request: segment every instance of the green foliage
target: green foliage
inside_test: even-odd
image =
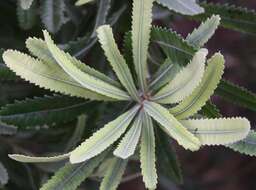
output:
[[[8,155],[14,160],[35,165],[30,178],[37,184],[31,189],[37,189],[49,170],[56,172],[40,189],[45,190],[73,190],[81,186],[81,189],[93,189],[91,184],[103,177],[99,190],[116,190],[128,165],[128,175],[136,170],[130,167],[129,160],[139,162],[143,181],[147,189],[157,189],[158,178],[166,177],[174,182],[182,183],[180,167],[175,151],[171,147],[169,137],[188,150],[195,151],[204,145],[222,145],[244,154],[255,155],[255,132],[251,130],[249,121],[241,117],[223,118],[216,107],[210,100],[212,95],[218,95],[227,100],[255,111],[255,95],[247,90],[221,79],[224,69],[224,56],[220,53],[215,53],[209,60],[207,56],[208,50],[203,47],[213,35],[219,25],[248,33],[254,33],[254,13],[243,9],[206,3],[198,3],[194,0],[157,0],[157,3],[189,18],[205,21],[185,38],[170,29],[152,26],[152,16],[153,0],[133,0],[131,26],[127,26],[125,17],[116,27],[112,27],[126,8],[127,3],[108,0],[99,0],[96,4],[81,0],[76,1],[75,5],[87,5],[78,7],[65,0],[26,1],[19,0],[17,4],[20,27],[30,31],[22,32],[20,42],[26,39],[26,46],[30,54],[21,53],[25,47],[14,50],[1,51],[0,68],[1,98],[12,94],[5,87],[6,83],[15,90],[15,84],[23,85],[18,94],[27,93],[24,87],[26,81],[45,89],[39,96],[34,93],[26,99],[22,96],[17,100],[11,96],[0,109],[0,135],[4,136],[1,142],[4,148],[0,151],[1,155],[6,154],[6,147],[10,147],[15,154]],[[44,29],[43,39],[34,37],[27,38],[28,35],[41,36],[38,32],[42,26],[34,21],[40,13],[43,27],[56,36],[52,36]],[[0,182],[5,185],[7,172],[0,167]],[[35,155],[44,155],[36,157],[22,147],[28,147],[39,151]],[[14,189],[29,189],[16,183]],[[123,41],[123,52],[117,47]],[[86,178],[90,178],[90,183],[82,183]],[[60,151],[65,154],[55,156]],[[47,149],[42,149],[43,142]],[[87,65],[80,60],[86,61]],[[98,40],[99,44],[94,46]]]
[[[16,101],[15,103],[7,105],[0,110],[0,119],[4,122],[8,124],[16,125],[20,128],[33,128],[31,127],[46,125],[44,124],[50,125],[58,123],[63,123],[74,120],[82,113],[90,110],[87,108],[94,104],[89,102],[82,99],[55,95],[57,96],[53,96],[37,97],[32,99],[28,99],[21,101]]]
[[[157,0],[157,2],[165,7],[178,13],[180,13],[186,15],[194,15],[199,14],[205,11],[204,10],[204,9],[197,4],[195,0],[171,0],[173,1],[165,0]]]
[[[256,32],[256,14],[254,10],[249,10],[245,8],[239,7],[234,6],[236,5],[222,4],[216,4],[203,2],[199,4],[205,9],[205,13],[198,15],[194,16],[193,19],[200,20],[205,19],[213,14],[220,15],[221,19],[221,26],[234,30],[251,34],[255,34]]]

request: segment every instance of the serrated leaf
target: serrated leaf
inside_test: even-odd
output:
[[[152,100],[156,101],[159,103],[169,104],[176,103],[180,101],[189,96],[192,92],[199,84],[203,76],[204,72],[204,67],[206,58],[208,51],[205,49],[200,49],[194,56],[190,63],[185,67],[176,75],[172,81],[171,81],[158,92],[153,96]]]
[[[111,99],[86,89],[74,80],[68,75],[57,65],[53,65],[49,63],[42,62],[20,52],[12,50],[8,50],[4,53],[3,58],[7,66],[18,75],[24,79],[32,83],[37,85],[42,88],[48,89],[55,92],[59,92],[67,95],[80,97],[98,100],[111,100]]]
[[[251,130],[247,136],[246,138],[242,139],[242,140],[235,143],[234,144],[226,145],[226,147],[233,149],[233,150],[238,152],[241,153],[252,156],[256,156],[256,132],[252,130]]]
[[[26,45],[29,50],[31,53],[31,54],[45,62],[53,65],[55,64],[57,65],[58,64],[53,57],[47,46],[47,45],[42,39],[34,38],[28,38],[26,41]],[[120,87],[120,84],[102,73],[90,67],[83,63],[78,60],[75,60],[74,64],[78,67],[84,72],[95,77],[100,79],[113,85],[117,87]]]
[[[219,118],[215,119],[201,119],[195,120],[197,119],[184,120],[180,122],[192,133],[199,139],[202,145],[223,145],[233,143],[243,139],[247,136],[250,130],[250,125],[249,121],[245,118]]]
[[[179,64],[182,66],[186,65],[197,50],[197,49],[192,46],[191,46],[184,40],[182,36],[181,36],[175,32],[170,30],[170,29],[153,26],[151,33],[151,39],[152,43],[159,45],[169,59],[175,64]]]
[[[161,88],[174,78],[176,74],[180,71],[182,67],[178,64],[174,64],[168,57],[165,61],[159,68],[152,78],[151,82],[149,86],[150,89],[154,91],[158,90]]]
[[[52,33],[56,33],[61,29],[62,25],[66,23],[68,20],[68,19],[65,14],[66,10],[65,4],[64,0],[43,0],[41,6],[41,19],[46,29]]]
[[[256,32],[256,12],[253,10],[248,10],[247,8],[237,7],[235,5],[212,3],[203,2],[199,4],[205,9],[205,13],[203,14],[197,15],[191,18],[198,20],[203,20],[210,16],[214,14],[216,14],[220,15],[221,19],[221,26],[241,32],[243,32],[251,34],[255,34]]]
[[[105,151],[96,157],[89,160],[89,161],[78,164],[72,164],[68,163],[54,174],[54,176],[43,185],[40,189],[41,190],[76,190],[79,185],[88,177],[92,174],[93,170],[99,165],[106,156],[108,152],[109,151]]]
[[[87,4],[95,0],[77,0],[75,4],[77,6],[79,6]]]
[[[79,146],[73,151],[71,152],[70,161],[72,163],[77,163],[85,161],[99,154],[100,153],[116,141],[125,131],[135,116],[140,106],[136,106],[131,109],[120,116],[113,121],[108,123],[102,128],[96,132],[88,139]]]
[[[139,101],[139,96],[137,90],[135,86],[134,81],[129,68],[126,63],[124,58],[119,51],[114,39],[111,27],[108,25],[104,25],[100,27],[97,30],[99,41],[101,44],[102,49],[103,49],[108,60],[116,74],[120,81],[127,90],[133,99]]]
[[[188,149],[192,151],[198,150],[200,146],[200,141],[182,125],[172,114],[170,114],[168,110],[157,103],[145,101],[144,104],[144,108],[147,113],[155,120],[159,123],[164,131],[173,138],[182,146],[186,149]]]
[[[16,127],[12,125],[8,125],[4,123],[1,121],[0,122],[0,135],[12,135],[16,133],[17,131],[17,127]]]
[[[194,15],[199,14],[204,12],[204,9],[197,4],[196,1],[197,0],[157,0],[157,2],[165,7],[178,13],[180,13],[186,15]]]
[[[161,130],[157,130],[157,140],[156,142],[157,146],[156,151],[157,149],[157,155],[159,162],[157,162],[158,166],[158,171],[160,174],[165,176],[169,178],[170,180],[180,184],[182,184],[183,180],[183,178],[181,172],[180,164],[175,151],[174,152],[174,148],[171,145],[170,141],[166,138],[169,138],[169,136],[162,131]]]
[[[76,117],[85,112],[88,112],[94,104],[83,100],[83,99],[74,98],[65,96],[45,96],[43,97],[36,97],[32,99],[26,99],[22,101],[16,101],[15,103],[6,105],[0,109],[0,119],[4,122],[14,125],[20,128],[26,129],[30,128],[34,126],[41,126],[46,124],[48,125],[60,123],[65,123],[69,121],[75,120]]]
[[[56,156],[46,157],[41,157],[29,156],[18,154],[9,154],[8,156],[12,159],[19,162],[28,163],[41,163],[56,162],[60,161],[65,160],[70,156],[70,153],[65,154]]]
[[[15,73],[10,70],[5,64],[1,64],[0,62],[0,80],[3,81],[13,81],[18,80],[18,78],[15,74]]]
[[[119,158],[114,158],[110,161],[109,166],[108,168],[107,166],[107,170],[102,182],[101,181],[100,190],[116,190],[121,180],[122,176],[124,173],[128,160],[124,160]]]
[[[77,60],[61,50],[55,45],[47,31],[44,31],[44,36],[48,47],[53,56],[58,63],[63,69],[63,70],[79,83],[86,88],[98,93],[109,97],[112,98],[120,100],[129,100],[130,98],[126,92],[112,85],[86,73],[82,71],[77,64]]]
[[[221,81],[216,90],[216,94],[220,96],[225,99],[225,100],[235,104],[249,109],[253,111],[256,111],[256,95],[243,87],[241,87],[237,85],[225,80],[221,80]]]
[[[32,4],[34,0],[19,0],[20,2],[20,6],[24,9],[26,10],[29,9]]]
[[[221,117],[220,110],[216,107],[217,106],[210,101],[207,101],[206,103],[201,109],[200,113],[203,113],[201,114],[207,116],[207,118],[217,118]]]
[[[188,41],[188,43],[198,48],[202,47],[213,35],[214,34],[216,29],[217,29],[221,19],[219,15],[213,15],[204,22],[202,22],[200,26],[198,28],[194,29],[194,31],[186,37],[186,41]]]
[[[133,155],[135,151],[137,145],[141,134],[142,122],[142,113],[140,113],[136,118],[131,127],[124,137],[123,138],[114,152],[114,155],[123,159],[125,159]]]
[[[87,116],[84,114],[83,114],[78,117],[76,127],[73,134],[70,139],[69,139],[67,144],[66,146],[66,150],[67,152],[73,150],[77,145],[77,144],[81,139],[83,135],[86,125]]]
[[[147,189],[156,189],[157,181],[156,163],[155,148],[155,138],[153,124],[152,120],[148,114],[143,112],[142,129],[141,144],[140,155],[141,169],[143,180]]]
[[[208,65],[206,69],[203,77],[201,81],[198,86],[194,89],[191,95],[187,97],[180,103],[176,106],[170,109],[170,113],[174,115],[178,120],[183,119],[193,115],[197,113],[205,104],[210,98],[210,97],[214,92],[214,91],[217,87],[218,83],[219,83],[221,78],[224,71],[224,57],[219,53],[217,53],[212,56],[212,58],[208,60]]]
[[[34,1],[30,7],[29,9],[24,10],[19,2],[17,2],[17,15],[18,21],[20,28],[25,29],[23,30],[28,30],[32,28],[36,23],[37,19],[37,15],[36,2]]]
[[[152,17],[152,9],[154,0],[133,0],[132,24],[132,44],[133,56],[135,68],[137,74],[139,85],[139,86],[143,92],[145,92],[147,88],[146,76],[147,72],[147,55],[150,36]]]
[[[9,176],[7,171],[3,164],[0,162],[0,185],[3,185],[7,184],[8,180],[9,180]]]

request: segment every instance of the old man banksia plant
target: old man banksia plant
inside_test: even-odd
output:
[[[102,102],[109,102],[113,104],[123,104],[126,109],[118,117],[104,125],[78,146],[69,152],[59,156],[47,157],[35,157],[12,153],[9,157],[20,162],[35,163],[55,162],[69,159],[67,164],[56,173],[41,189],[74,189],[100,165],[105,160],[110,160],[100,186],[100,190],[112,190],[116,189],[121,180],[128,162],[132,157],[136,157],[138,150],[142,177],[147,189],[156,189],[158,180],[156,165],[158,161],[155,148],[163,145],[156,143],[156,139],[161,130],[185,149],[196,152],[201,146],[222,145],[244,153],[250,154],[240,142],[249,135],[254,135],[250,130],[250,122],[245,118],[240,117],[224,118],[208,118],[199,111],[205,106],[212,106],[208,101],[220,82],[224,71],[224,58],[219,51],[210,57],[208,55],[208,50],[202,47],[213,34],[220,22],[220,18],[217,14],[209,18],[196,29],[184,40],[174,32],[152,25],[152,14],[153,0],[134,0],[133,3],[131,32],[127,33],[125,40],[126,46],[131,48],[124,51],[124,56],[119,50],[110,25],[103,25],[97,28],[97,37],[102,49],[118,80],[112,78],[84,64],[70,54],[65,52],[56,45],[47,31],[43,31],[44,39],[30,38],[26,41],[26,45],[32,56],[13,50],[8,50],[3,53],[3,59],[7,66],[19,76],[29,82],[57,93]],[[148,53],[150,41],[157,44],[168,57],[152,76],[148,63]],[[180,58],[183,54],[175,54],[176,50],[170,50],[167,44],[173,37],[189,53]],[[132,55],[131,63],[125,57]],[[68,179],[68,184],[64,181]]]

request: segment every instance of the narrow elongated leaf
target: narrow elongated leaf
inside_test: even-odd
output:
[[[252,130],[251,130],[246,138],[242,139],[242,140],[237,142],[233,144],[227,145],[226,146],[232,149],[237,152],[252,156],[256,156],[256,132]]]
[[[188,149],[194,151],[199,149],[200,145],[200,141],[182,125],[172,114],[170,114],[168,110],[157,103],[145,101],[144,103],[144,107],[145,111],[161,125],[163,130],[169,135],[175,139],[178,143],[186,149]]]
[[[85,129],[86,123],[85,125],[87,118],[87,116],[83,114],[78,117],[78,119],[75,130],[73,134],[69,140],[66,147],[66,152],[69,151],[73,150],[77,145],[77,144],[81,139],[83,135]]]
[[[176,12],[179,13],[186,15],[194,15],[199,14],[204,12],[204,9],[197,4],[195,0],[157,0],[157,2],[167,8]]]
[[[249,121],[245,118],[219,118],[217,119],[213,119],[185,120],[181,121],[184,126],[199,139],[202,145],[223,145],[233,143],[243,139],[247,136],[250,130],[250,125]]]
[[[170,109],[170,113],[171,113],[178,119],[183,119],[193,115],[199,111],[205,104],[210,98],[210,97],[214,92],[221,78],[224,71],[224,60],[223,56],[219,53],[216,53],[212,58],[208,60],[208,65],[205,72],[203,77],[198,87],[193,91],[191,95],[184,99],[181,103],[174,107]]]
[[[32,4],[34,0],[18,0],[20,1],[20,5],[23,9],[27,10],[25,9],[29,9]]]
[[[109,166],[107,169],[107,171],[100,186],[100,190],[116,190],[121,180],[122,176],[124,173],[128,160],[124,160],[119,158],[114,158],[110,161]]]
[[[159,90],[165,85],[173,79],[177,73],[181,70],[181,66],[178,64],[174,64],[168,57],[163,64],[162,64],[158,70],[154,75],[152,78],[153,78],[149,86],[150,89],[154,91]]]
[[[79,146],[73,151],[71,152],[70,161],[72,163],[77,163],[85,161],[99,154],[100,153],[116,141],[125,131],[136,114],[139,108],[139,106],[135,106],[135,107],[131,109],[114,120],[114,121],[110,122],[101,129],[96,132],[88,139]]]
[[[83,86],[91,90],[106,96],[120,100],[127,100],[130,98],[126,92],[114,86],[84,72],[76,65],[77,60],[61,50],[55,45],[50,36],[45,30],[44,34],[47,45],[52,54],[52,55],[58,63],[63,69],[69,75]]]
[[[152,120],[148,114],[145,113],[143,114],[142,129],[141,145],[140,154],[141,170],[144,183],[145,183],[146,188],[151,189],[156,189],[157,181],[156,163],[155,150],[155,138],[153,124]]]
[[[84,5],[93,1],[95,0],[79,0],[77,1],[76,1],[75,5],[78,6]]]
[[[7,184],[7,183],[9,179],[9,177],[6,169],[2,163],[0,161],[0,185],[3,185]]]
[[[98,37],[102,47],[108,60],[119,79],[120,81],[127,90],[132,97],[136,100],[139,101],[139,96],[132,77],[130,70],[125,61],[125,60],[119,51],[114,39],[113,35],[112,30],[109,25],[103,25],[97,29]]]
[[[0,62],[0,80],[3,81],[14,81],[19,79],[15,74],[15,73],[10,70],[5,64],[1,64]]]
[[[241,32],[243,32],[251,34],[255,34],[256,32],[256,12],[253,10],[249,10],[245,8],[239,7],[234,6],[236,5],[223,4],[219,4],[203,2],[199,4],[205,9],[205,13],[203,14],[197,15],[191,18],[198,20],[203,20],[210,16],[214,14],[216,14],[220,15],[221,19],[221,26]]]
[[[235,104],[249,109],[253,111],[256,111],[256,97],[255,93],[253,93],[246,89],[230,82],[222,79],[216,90],[216,94],[220,96],[225,99],[225,100]]]
[[[180,164],[176,154],[168,138],[170,138],[161,130],[157,130],[157,140],[156,142],[157,146],[156,151],[157,149],[158,162],[157,161],[158,167],[158,171],[160,174],[165,176],[169,178],[170,180],[180,184],[184,181],[183,180],[181,172]]]
[[[42,62],[20,52],[12,50],[8,50],[4,53],[3,58],[7,66],[18,75],[24,79],[43,88],[48,89],[55,92],[59,92],[68,95],[99,100],[112,100],[105,96],[97,94],[97,93],[90,91],[86,89],[66,74],[61,68],[56,65],[51,64]]]
[[[63,0],[43,0],[41,6],[41,18],[43,23],[47,30],[51,32],[52,33],[56,33],[61,29],[62,25],[66,23],[68,20],[65,13],[66,10],[65,3]]]
[[[82,99],[75,98],[64,96],[45,96],[43,97],[37,97],[32,99],[28,99],[21,101],[16,101],[15,103],[4,106],[0,111],[0,120],[9,124],[15,125],[20,128],[25,128],[27,129],[33,126],[41,126],[45,124],[50,125],[54,123],[63,123],[74,120],[78,116],[83,113],[89,111],[93,105],[93,103],[87,102]]]
[[[150,34],[152,18],[152,8],[154,0],[133,0],[132,32],[132,46],[133,54],[135,69],[137,74],[139,85],[142,91],[145,92],[147,84],[146,80],[147,68],[147,57]]]
[[[47,45],[42,39],[32,38],[28,38],[26,42],[26,45],[29,50],[31,53],[33,55],[45,62],[53,65],[55,64],[57,65],[58,64],[53,57],[47,46]],[[90,67],[83,63],[78,60],[77,60],[73,63],[78,67],[84,72],[95,77],[100,79],[113,85],[117,87],[120,87],[120,84],[102,73]]]
[[[137,145],[141,134],[142,120],[142,113],[140,113],[135,120],[129,130],[123,138],[114,152],[114,155],[123,159],[125,159],[133,155],[135,151]]]
[[[202,47],[213,35],[214,34],[216,29],[217,29],[221,19],[219,15],[213,15],[204,22],[202,22],[200,26],[198,28],[194,29],[194,31],[186,37],[186,41],[188,41],[188,43],[198,48]]]
[[[16,133],[17,131],[17,127],[16,127],[12,125],[8,125],[0,121],[0,135],[12,135]]]
[[[203,76],[204,72],[204,67],[206,58],[208,51],[205,49],[200,49],[195,55],[189,64],[180,71],[175,77],[175,78],[171,81],[158,92],[153,96],[152,100],[162,103],[169,104],[178,102],[189,96],[192,92],[199,84]]]
[[[56,156],[46,157],[41,157],[29,156],[17,154],[10,154],[8,155],[10,158],[19,162],[28,163],[39,163],[56,162],[61,161],[67,159],[69,157],[70,153],[65,154]]]
[[[111,6],[111,1],[113,0],[100,0],[98,4],[98,7],[96,19],[93,31],[91,35],[91,37],[96,37],[96,30],[102,25],[106,24],[108,14]]]
[[[189,45],[187,41],[184,40],[182,36],[181,36],[175,32],[169,29],[153,26],[155,27],[152,27],[151,35],[151,39],[152,43],[159,45],[169,59],[175,64],[179,64],[182,66],[186,65],[191,59],[194,54],[197,50],[195,47]]]
[[[217,118],[221,117],[220,111],[211,101],[207,101],[205,105],[201,108],[201,112],[199,112],[203,114],[201,115],[205,115],[208,118]]]
[[[28,30],[32,28],[36,23],[37,17],[37,12],[35,0],[30,7],[30,8],[25,10],[22,8],[20,3],[18,1],[17,8],[17,13],[18,21],[20,28],[25,29],[23,30]]]
[[[88,177],[92,174],[93,170],[99,165],[106,156],[108,152],[109,151],[105,151],[96,157],[89,160],[89,161],[78,164],[72,164],[68,163],[54,174],[54,176],[43,185],[40,189],[41,190],[76,190],[79,185]]]

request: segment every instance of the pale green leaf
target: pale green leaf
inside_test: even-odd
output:
[[[70,153],[66,153],[68,154],[57,155],[59,156],[43,157],[41,157],[29,156],[17,154],[10,154],[8,155],[10,158],[19,162],[28,163],[39,163],[56,162],[61,161],[67,159],[70,155]]]
[[[180,103],[176,106],[170,109],[170,113],[174,115],[177,119],[182,119],[186,118],[195,114],[206,104],[207,100],[209,100],[211,95],[213,94],[215,89],[216,89],[224,71],[224,60],[223,56],[219,53],[216,53],[212,58],[208,60],[208,65],[205,72],[203,77],[198,87],[193,91],[191,95],[186,98]]]
[[[123,138],[114,152],[114,155],[121,158],[125,159],[129,157],[134,154],[135,150],[139,140],[141,134],[142,120],[142,113],[140,113],[135,120],[129,130]]]
[[[16,127],[12,125],[8,125],[0,121],[0,135],[12,135],[16,133],[17,131],[17,127]]]
[[[27,10],[25,9],[29,9],[32,4],[34,0],[18,0],[20,1],[20,5],[23,9]]]
[[[17,15],[19,26],[24,30],[29,30],[36,24],[37,18],[37,11],[36,2],[34,1],[29,8],[25,10],[25,9],[22,8],[20,2],[17,2]]]
[[[237,142],[233,144],[227,145],[226,146],[234,150],[235,151],[248,155],[252,156],[256,156],[256,132],[252,130],[251,130],[246,138],[242,139],[242,140]]]
[[[116,74],[120,81],[127,90],[133,99],[139,101],[139,96],[137,90],[135,86],[134,81],[129,68],[124,58],[119,51],[114,39],[111,27],[108,25],[103,25],[97,29],[98,37],[102,47],[108,60]]]
[[[66,23],[68,20],[66,12],[66,8],[65,1],[61,0],[43,0],[41,6],[41,18],[44,25],[46,29],[52,33],[56,33],[61,29],[62,25]]]
[[[144,107],[145,111],[161,125],[163,130],[172,137],[182,146],[186,149],[188,149],[194,151],[199,149],[200,145],[200,141],[182,125],[172,114],[170,114],[168,110],[157,103],[145,101],[144,103]]]
[[[78,164],[72,164],[68,163],[54,174],[54,176],[43,185],[40,189],[41,190],[76,190],[79,185],[88,177],[91,175],[94,170],[102,161],[106,156],[108,152],[109,151],[105,151],[96,157],[89,160],[89,161]]]
[[[95,0],[77,0],[75,4],[77,6],[79,6],[87,4],[92,2]]]
[[[142,130],[141,144],[140,155],[141,168],[143,180],[147,189],[156,189],[157,181],[156,163],[155,146],[155,138],[153,124],[152,120],[148,114],[147,113],[143,113]]]
[[[9,179],[9,177],[6,169],[2,163],[0,161],[0,185],[3,185],[7,184],[7,183]]]
[[[100,153],[112,144],[125,132],[131,121],[132,121],[136,114],[140,106],[136,106],[131,109],[117,118],[113,121],[107,124],[102,128],[96,132],[88,139],[79,146],[73,151],[71,152],[70,161],[72,163],[77,163],[85,161],[99,154]]]
[[[223,145],[233,143],[243,139],[247,136],[250,130],[250,123],[246,118],[242,118],[236,117],[238,118],[228,118],[206,119],[196,119],[184,120],[180,122],[192,133],[199,139],[202,145]]]
[[[134,62],[139,84],[139,86],[143,92],[145,92],[147,87],[146,81],[147,67],[147,58],[148,48],[150,36],[152,17],[152,9],[154,0],[133,0],[132,26],[132,44],[133,56]]]
[[[172,81],[171,81],[158,92],[153,96],[152,100],[156,101],[159,103],[169,104],[178,102],[189,96],[192,92],[199,84],[203,76],[206,57],[208,52],[206,49],[200,49],[194,56],[190,63],[185,67],[176,75]]]
[[[100,190],[116,190],[122,178],[122,176],[124,173],[128,160],[124,160],[119,158],[113,158],[110,162],[108,168],[107,166],[107,171],[100,186]]]
[[[98,93],[115,99],[122,100],[129,100],[130,98],[126,92],[112,85],[86,73],[81,70],[77,64],[77,60],[58,48],[54,43],[51,38],[47,31],[44,31],[44,34],[47,45],[52,55],[58,63],[63,69],[69,75],[83,86],[88,89],[89,89]]]
[[[152,80],[149,86],[150,89],[154,91],[157,90],[158,90],[161,88],[175,77],[175,75],[179,72],[182,67],[178,64],[174,64],[169,58],[167,58],[164,63],[160,66],[158,70],[154,75],[152,78]]]
[[[198,48],[202,47],[213,35],[218,27],[221,19],[219,15],[213,15],[213,16],[209,18],[204,22],[202,22],[200,26],[198,28],[194,29],[194,31],[186,37],[187,42],[192,45]]]
[[[34,38],[28,38],[26,41],[26,45],[29,50],[31,53],[31,54],[45,62],[54,65],[54,64],[58,65],[58,64],[53,57],[47,46],[47,45],[42,39]],[[107,76],[104,74],[90,67],[83,63],[78,60],[73,59],[74,61],[73,63],[78,67],[84,72],[95,77],[100,79],[113,85],[117,87],[120,87],[120,84]],[[69,57],[70,57],[70,55],[66,55]]]
[[[186,15],[194,15],[199,14],[204,12],[204,9],[197,4],[196,1],[197,0],[157,0],[157,2],[165,7],[178,13],[180,13]]]
[[[58,65],[42,62],[20,52],[12,50],[8,50],[3,54],[3,58],[7,66],[18,75],[24,79],[43,88],[48,89],[55,92],[59,92],[68,95],[86,98],[97,100],[113,100],[107,97],[88,90],[75,81],[61,69]]]

